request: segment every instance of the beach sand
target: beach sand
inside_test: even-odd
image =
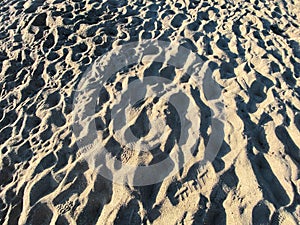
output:
[[[0,207],[0,224],[10,225],[75,224],[147,224],[268,225],[295,225],[300,223],[300,151],[300,0],[168,0],[164,1],[144,0],[81,0],[2,0],[0,4]],[[78,90],[87,90],[82,82],[90,65],[99,57],[127,43],[140,42],[145,39],[162,41],[175,48],[179,44],[206,63],[210,76],[219,87],[218,98],[222,106],[223,126],[213,127],[209,95],[216,93],[207,79],[201,91],[187,73],[168,64],[169,52],[163,63],[150,58],[113,75],[112,79],[103,83],[92,113],[81,114],[86,120],[77,126],[75,97]],[[157,183],[150,179],[148,185],[123,184],[109,179],[95,169],[86,154],[95,134],[101,137],[106,148],[121,165],[130,165],[134,168],[147,168],[173,152],[178,152],[178,137],[183,135],[179,117],[183,114],[187,130],[195,129],[196,133],[190,132],[185,135],[187,148],[193,146],[196,150],[180,170]],[[170,95],[167,99],[149,96],[136,104],[130,103],[126,109],[112,107],[126,100],[126,93],[132,94],[149,93],[155,88],[155,77],[164,77],[171,82],[162,89]],[[112,131],[120,122],[142,142],[133,145],[125,145],[123,133]],[[218,134],[211,143],[217,155],[200,167],[199,160],[206,156],[205,150],[213,134]],[[176,102],[180,96],[172,84],[184,91],[179,106],[185,110],[180,112],[168,102],[174,97]],[[141,150],[145,140],[149,143],[158,148],[156,153]],[[124,63],[109,57],[105,58],[110,66],[112,59],[116,67]],[[139,87],[134,85],[134,80],[154,83]],[[89,105],[89,97],[78,103],[79,108]],[[92,135],[89,129],[90,121],[96,121],[95,131]],[[126,171],[116,168],[108,171],[114,175],[119,171]],[[163,176],[163,170],[159,170],[153,177]],[[123,112],[123,119],[117,120],[118,112]],[[138,175],[132,170],[136,180]]]

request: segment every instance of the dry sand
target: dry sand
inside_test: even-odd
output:
[[[187,0],[183,1],[119,0],[98,1],[94,0],[2,0],[0,4],[0,156],[0,224],[83,224],[175,224],[242,225],[250,224],[295,225],[300,223],[300,177],[299,173],[300,147],[300,0]],[[72,129],[75,120],[72,114],[74,91],[87,68],[98,57],[117,46],[142,39],[164,40],[173,43],[181,43],[208,62],[214,78],[221,88],[224,102],[224,141],[214,161],[198,169],[196,158],[189,161],[181,171],[160,183],[146,186],[121,185],[104,178],[92,168],[82,156],[80,147]],[[150,154],[138,155],[127,146],[120,145],[109,128],[114,119],[110,114],[110,106],[115,103],[124,90],[130,89],[129,79],[136,77],[142,79],[149,73],[163,75],[186,88],[188,98],[201,102],[193,108],[201,113],[201,121],[188,118],[192,124],[201,124],[197,157],[201,155],[211,133],[210,112],[208,103],[198,97],[197,90],[192,90],[192,81],[178,71],[160,63],[150,62],[116,75],[99,96],[100,107],[92,117],[98,119],[98,129],[109,149],[118,151],[122,164],[149,165],[155,157]],[[164,152],[172,151],[176,144],[169,144],[178,130],[177,120],[162,112],[172,110],[164,102],[149,98],[132,111],[126,111],[126,120],[136,134],[147,137],[150,141],[158,132]],[[157,123],[149,134],[144,130],[154,119]]]

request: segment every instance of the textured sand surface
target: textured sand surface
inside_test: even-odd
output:
[[[249,224],[295,225],[300,223],[300,152],[300,0],[177,0],[156,1],[148,0],[106,0],[102,1],[90,0],[1,0],[0,6],[0,224],[83,224],[179,224],[238,225]],[[221,88],[225,107],[224,140],[215,161],[200,169],[195,160],[200,157],[211,133],[210,112],[208,104],[199,95],[200,90],[193,90],[191,79],[177,70],[161,63],[151,62],[135,66],[116,75],[99,95],[99,107],[91,117],[98,119],[97,128],[105,140],[106,145],[124,164],[147,165],[155,162],[155,154],[138,155],[129,147],[120,145],[109,129],[114,120],[110,115],[111,107],[130,86],[129,81],[137,78],[142,79],[149,74],[165,77],[186,87],[188,98],[195,102],[201,116],[201,121],[190,119],[191,123],[200,125],[200,132],[197,156],[173,177],[153,185],[137,187],[113,183],[94,171],[83,157],[72,128],[75,119],[72,115],[74,91],[86,69],[97,58],[117,46],[142,39],[153,39],[182,44],[207,62],[214,78]],[[173,151],[176,146],[175,140],[179,129],[174,109],[162,100],[148,99],[126,112],[127,122],[135,134],[151,139],[158,134],[160,138],[161,152],[166,153]],[[151,132],[145,131],[153,123]]]

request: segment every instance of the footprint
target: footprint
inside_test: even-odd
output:
[[[200,170],[197,170],[196,175],[197,173],[196,178],[187,181],[183,183],[176,181],[174,182],[172,186],[168,187],[172,189],[169,190],[173,192],[174,199],[172,199],[172,203],[177,205],[179,202],[184,201],[195,191],[199,192],[205,185],[206,184],[208,179],[209,179],[208,170],[207,170],[200,172]]]
[[[184,14],[179,14],[175,15],[175,17],[171,20],[171,24],[174,28],[178,28],[182,26],[183,21],[187,19],[187,16]]]
[[[94,183],[94,185],[92,191],[88,194],[87,198],[88,200],[82,211],[80,213],[76,221],[77,224],[95,224],[96,220],[100,216],[103,209],[104,205],[108,204],[111,200],[112,194],[112,183],[99,175],[98,175]]]
[[[213,21],[210,21],[204,25],[203,28],[206,33],[212,33],[216,31],[217,23]]]
[[[224,210],[213,207],[212,207],[210,208],[209,208],[204,218],[204,225],[211,225],[215,224],[216,225],[226,224],[226,214]]]
[[[50,49],[54,46],[55,42],[54,36],[51,32],[47,37],[43,44],[43,47],[44,51],[48,51],[48,49]]]
[[[46,26],[47,18],[47,14],[45,13],[40,13],[42,14],[38,14],[34,19],[32,23],[33,26],[40,26],[38,27],[42,26]]]
[[[24,224],[39,225],[45,225],[50,224],[53,214],[51,209],[44,203],[39,203],[31,209],[27,222]]]
[[[140,224],[142,223],[141,218],[138,212],[139,212],[139,205],[137,201],[133,199],[128,203],[122,206],[121,207],[118,212],[117,216],[113,224],[118,225],[136,224]]]
[[[298,224],[295,218],[291,214],[284,210],[280,210],[276,212],[275,212],[272,217],[270,225],[296,225]]]
[[[47,195],[51,193],[55,190],[58,185],[58,184],[54,179],[52,176],[53,175],[49,172],[48,174],[38,180],[33,186],[30,191],[30,203],[31,207],[33,205],[42,198]]]
[[[74,205],[75,204],[71,201],[66,201],[66,202],[62,204],[58,204],[56,207],[56,208],[61,215],[66,213],[72,209]]]
[[[270,211],[267,205],[262,201],[261,201],[253,208],[252,215],[252,223],[256,225],[265,225],[269,224],[270,218]]]
[[[130,148],[124,148],[122,153],[121,156],[121,162],[124,164],[128,163],[131,158],[132,158],[134,154],[134,150],[128,149]]]

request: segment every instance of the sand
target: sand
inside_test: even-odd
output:
[[[295,225],[300,223],[300,177],[299,172],[300,148],[300,0],[188,0],[184,1],[112,0],[65,0],[2,0],[0,6],[0,224],[24,224],[28,225],[55,224],[173,224],[242,225],[246,224],[263,225]],[[119,72],[114,70],[145,50],[138,47],[123,50],[119,47],[131,43],[140,43],[150,39],[166,56],[161,59],[156,58],[160,53],[151,54]],[[104,80],[87,72],[100,57],[110,69],[112,79]],[[165,158],[170,160],[152,174],[147,174],[151,165],[161,165]],[[183,45],[191,57],[183,63],[180,57],[185,57],[179,47]],[[205,70],[197,71],[198,77],[187,73],[196,71],[195,66],[198,61]],[[158,44],[158,40],[168,44],[172,51],[167,50]],[[128,101],[143,95],[147,96],[136,102]],[[116,59],[112,52],[125,56]],[[173,64],[179,63],[180,68],[170,64],[174,56]],[[191,147],[195,150],[192,156],[188,154]]]

